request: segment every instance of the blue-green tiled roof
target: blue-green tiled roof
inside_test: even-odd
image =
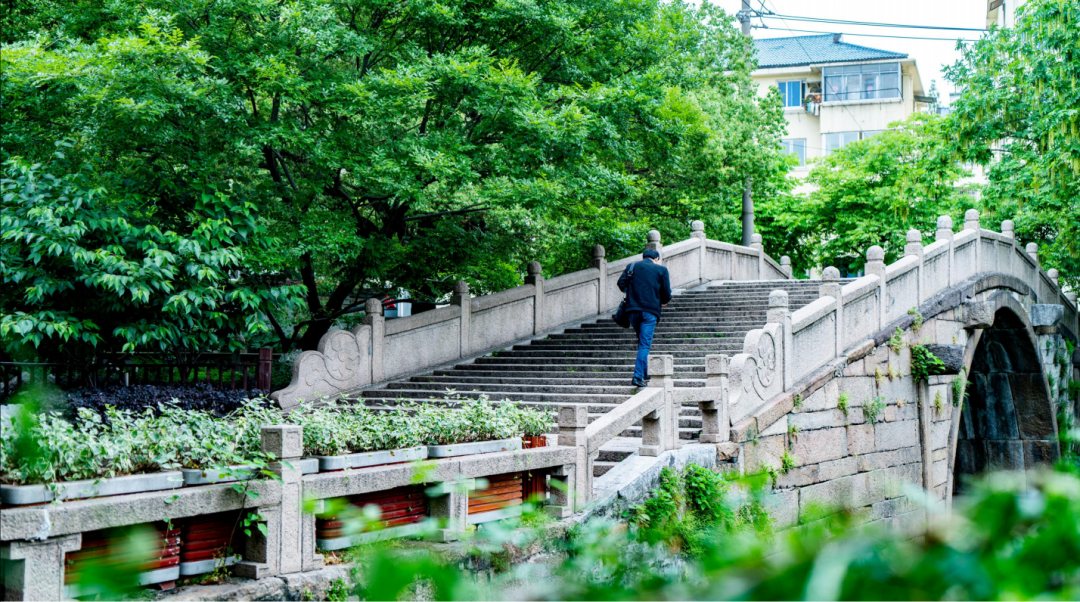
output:
[[[907,54],[883,50],[837,41],[833,34],[756,39],[755,43],[759,68],[769,68],[798,66],[827,63],[852,62],[871,60],[907,58]]]

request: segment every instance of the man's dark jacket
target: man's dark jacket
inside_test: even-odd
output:
[[[630,312],[637,311],[647,312],[655,315],[659,318],[661,314],[661,306],[668,303],[671,298],[671,289],[668,269],[650,260],[643,260],[632,264],[625,269],[618,281],[618,287],[627,294],[628,300],[626,310]],[[628,278],[628,273],[631,266],[634,271],[632,278]],[[629,290],[626,288],[629,280]]]

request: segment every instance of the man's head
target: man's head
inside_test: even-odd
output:
[[[660,256],[658,251],[654,249],[647,249],[643,251],[643,258],[652,260],[655,263],[659,263]]]

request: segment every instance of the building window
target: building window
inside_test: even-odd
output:
[[[782,151],[787,154],[791,154],[797,156],[799,161],[799,165],[804,165],[806,158],[806,139],[793,139],[789,140],[782,140],[781,143]]]
[[[835,101],[901,98],[901,76],[900,63],[891,63],[852,65],[823,68],[825,95],[825,102]]]
[[[783,106],[788,107],[796,107],[801,106],[804,93],[805,83],[801,81],[779,81],[778,84],[779,91],[783,101]]]
[[[859,140],[859,132],[843,132],[829,133],[825,135],[825,151],[827,154],[839,149],[848,144]]]

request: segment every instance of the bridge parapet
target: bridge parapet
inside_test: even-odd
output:
[[[602,246],[593,247],[588,269],[545,279],[539,262],[530,262],[524,286],[473,298],[464,282],[458,283],[450,305],[409,317],[385,320],[378,299],[367,300],[365,322],[351,331],[333,330],[324,335],[316,351],[304,351],[294,362],[291,385],[271,394],[271,398],[286,409],[321,395],[332,395],[423,372],[495,350],[614,310],[624,297],[617,287],[617,279],[628,264],[643,259],[640,254],[609,262]],[[778,280],[791,278],[790,261],[781,265],[765,253],[759,235],[749,247],[706,239],[703,222],[693,221],[690,239],[665,245],[658,231],[649,231],[645,247],[659,250],[662,263],[669,269],[672,288],[685,288],[716,280]]]

